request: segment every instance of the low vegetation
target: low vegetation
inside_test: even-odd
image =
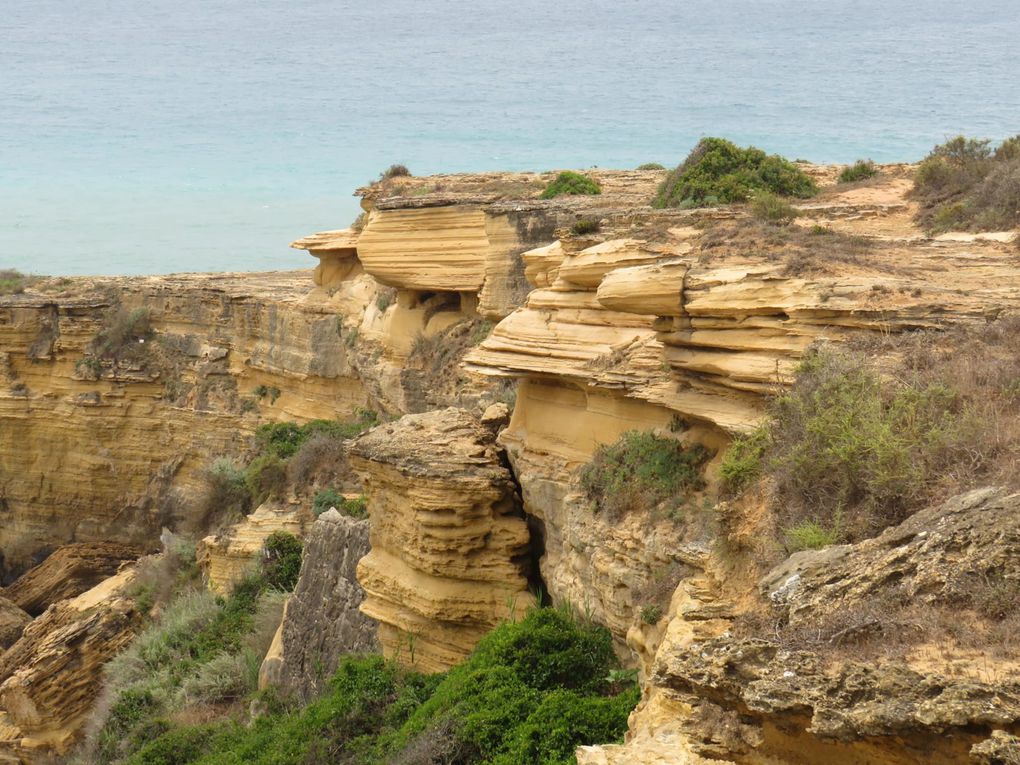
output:
[[[0,269],[0,296],[18,294],[22,294],[27,287],[38,281],[40,277],[33,276],[24,274],[16,270],[10,269]]]
[[[573,171],[565,171],[558,174],[556,178],[548,184],[540,196],[543,199],[551,199],[563,195],[596,195],[601,194],[601,186],[594,180],[589,177]]]
[[[756,220],[777,225],[788,225],[799,215],[797,209],[784,199],[770,192],[763,192],[756,193],[751,201],[750,207],[752,215]]]
[[[879,353],[874,348],[822,349],[806,358],[791,389],[771,402],[766,422],[757,431],[735,441],[723,457],[720,475],[731,493],[738,493],[764,476],[775,488],[776,543],[789,550],[812,548],[840,541],[855,541],[875,534],[934,501],[985,482],[1014,484],[1020,445],[1020,344],[1016,320],[1002,320],[980,328],[926,333],[880,342],[900,344]],[[895,353],[901,360],[894,369],[877,368],[873,359]]]
[[[741,148],[727,140],[719,138],[703,138],[680,166],[671,172],[660,186],[652,203],[655,208],[690,208],[749,201],[756,193],[765,192],[786,197],[807,198],[817,193],[817,187],[812,178],[794,164],[777,155],[769,155],[755,147]]]
[[[356,519],[363,519],[368,517],[367,498],[363,496],[348,499],[334,488],[327,488],[317,493],[313,501],[313,511],[316,517],[332,508],[336,509],[343,514]]]
[[[665,170],[665,166],[659,163],[655,162],[648,163],[644,163],[635,168],[640,171]]]
[[[685,446],[678,440],[646,432],[630,431],[613,444],[599,447],[591,461],[581,470],[580,483],[595,512],[606,512],[611,518],[633,511],[654,508],[667,500],[676,505],[684,502],[689,494],[704,488],[702,470],[711,455],[702,445]]]
[[[156,598],[161,605],[158,615],[125,651],[115,657],[105,668],[106,684],[96,713],[97,725],[89,734],[76,762],[98,765],[127,762],[153,740],[177,728],[179,720],[221,718],[244,713],[246,701],[256,692],[259,665],[279,622],[283,600],[279,590],[292,589],[300,566],[301,543],[290,535],[269,537],[260,570],[239,581],[227,598],[218,598],[202,588],[192,554],[190,561],[170,551],[152,573],[163,577],[161,582],[152,581],[152,587],[163,588]],[[152,589],[134,593],[138,601],[152,597]],[[164,565],[178,560],[175,573]]]
[[[395,178],[412,176],[410,171],[404,164],[392,164],[380,174],[379,181],[386,181]]]
[[[91,343],[91,352],[101,358],[119,359],[134,347],[143,344],[151,336],[150,311],[148,307],[142,306],[131,310],[120,308],[107,317],[105,324]]]
[[[629,714],[639,698],[638,685],[618,671],[609,632],[582,623],[563,610],[540,609],[530,612],[520,623],[506,623],[488,635],[464,663],[444,674],[427,676],[408,671],[375,656],[344,659],[323,698],[301,709],[276,708],[247,725],[232,720],[152,727],[148,739],[125,760],[106,760],[141,765],[220,765],[247,763],[254,765],[297,765],[327,762],[378,765],[385,763],[445,763],[507,765],[569,765],[577,745],[621,741]]]
[[[837,178],[837,182],[841,184],[857,182],[874,177],[878,172],[873,160],[858,160],[853,164],[843,169]]]
[[[580,236],[595,233],[600,229],[600,221],[596,219],[587,218],[589,219],[581,219],[577,221],[572,225],[570,230],[573,235]]]
[[[993,150],[991,142],[958,136],[938,146],[920,163],[915,178],[913,196],[920,204],[918,223],[933,234],[953,230],[981,231],[1006,230],[1020,226],[1020,134],[1005,141]]]

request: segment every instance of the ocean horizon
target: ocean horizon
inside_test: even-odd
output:
[[[404,0],[376,3],[265,0],[243,6],[229,0],[160,0],[142,5],[121,0],[13,0],[0,22],[0,267],[42,274],[145,274],[310,268],[308,255],[288,248],[289,242],[311,232],[348,226],[360,210],[353,191],[398,161],[417,173],[636,166],[644,162],[679,163],[700,137],[711,134],[814,162],[917,161],[944,139],[959,133],[998,140],[1020,132],[1020,15],[1009,0],[906,2],[902,0],[690,0],[682,5],[662,1],[471,3],[439,0],[426,6]]]

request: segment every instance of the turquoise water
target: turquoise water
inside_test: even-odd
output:
[[[915,160],[948,135],[964,133],[996,138],[1020,132],[1020,11],[1015,0],[634,0],[519,0],[514,3],[389,0],[359,3],[319,0],[4,0],[0,17],[0,266],[41,273],[148,273],[286,268],[310,264],[308,256],[287,248],[288,241],[313,231],[346,226],[360,210],[350,192],[393,162],[405,162],[414,172],[602,166],[627,168],[649,160],[675,165],[702,134],[715,134],[816,161]]]

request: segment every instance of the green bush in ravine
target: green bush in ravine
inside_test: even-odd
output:
[[[234,722],[170,729],[145,745],[128,760],[133,765],[302,765],[306,763],[355,763],[359,764],[456,762],[465,765],[570,765],[577,745],[621,741],[629,713],[640,697],[636,683],[609,683],[616,661],[608,631],[580,623],[565,611],[542,609],[530,612],[520,623],[506,623],[482,640],[466,662],[442,675],[423,676],[376,657],[346,658],[338,668],[327,695],[303,709],[266,714],[247,726]]]
[[[270,535],[264,542],[262,568],[263,576],[267,585],[286,592],[292,591],[296,585],[301,566],[303,545],[297,537],[287,532],[277,531]]]
[[[597,182],[587,176],[571,171],[560,172],[553,181],[549,183],[540,196],[544,199],[551,199],[561,195],[597,195],[601,193],[601,187]]]
[[[958,136],[936,147],[918,166],[912,195],[919,203],[918,222],[933,234],[951,230],[1004,230],[1020,226],[1020,134],[1006,140],[993,151],[991,142]]]
[[[632,431],[622,435],[618,441],[611,445],[599,447],[589,464],[585,466],[580,475],[581,486],[596,511],[604,511],[616,515],[634,510],[649,509],[668,499],[680,504],[689,493],[704,488],[702,469],[711,455],[701,444],[685,446],[676,439],[658,436],[647,432]]]
[[[671,172],[660,186],[652,203],[655,208],[681,207],[686,208],[709,206],[713,204],[749,201],[757,192],[768,192],[786,197],[807,198],[817,193],[817,187],[813,179],[791,162],[777,155],[768,155],[756,147],[741,148],[727,140],[719,138],[703,138],[680,166]]]
[[[353,438],[378,423],[378,416],[374,411],[361,409],[354,420],[347,422],[332,420],[313,420],[303,425],[290,422],[273,423],[261,426],[256,430],[256,441],[262,453],[272,455],[285,460],[294,455],[306,441],[316,435],[324,435],[340,440]]]

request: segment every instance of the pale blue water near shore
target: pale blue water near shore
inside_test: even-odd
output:
[[[1016,0],[546,0],[512,2],[278,0],[2,0],[0,11],[0,267],[58,274],[252,270],[308,266],[311,259],[287,248],[288,241],[313,231],[344,226],[359,212],[351,191],[394,161],[419,172],[635,165],[652,160],[675,165],[702,134],[715,134],[814,161],[917,160],[944,137],[961,132],[998,139],[1020,131],[1020,8]]]

